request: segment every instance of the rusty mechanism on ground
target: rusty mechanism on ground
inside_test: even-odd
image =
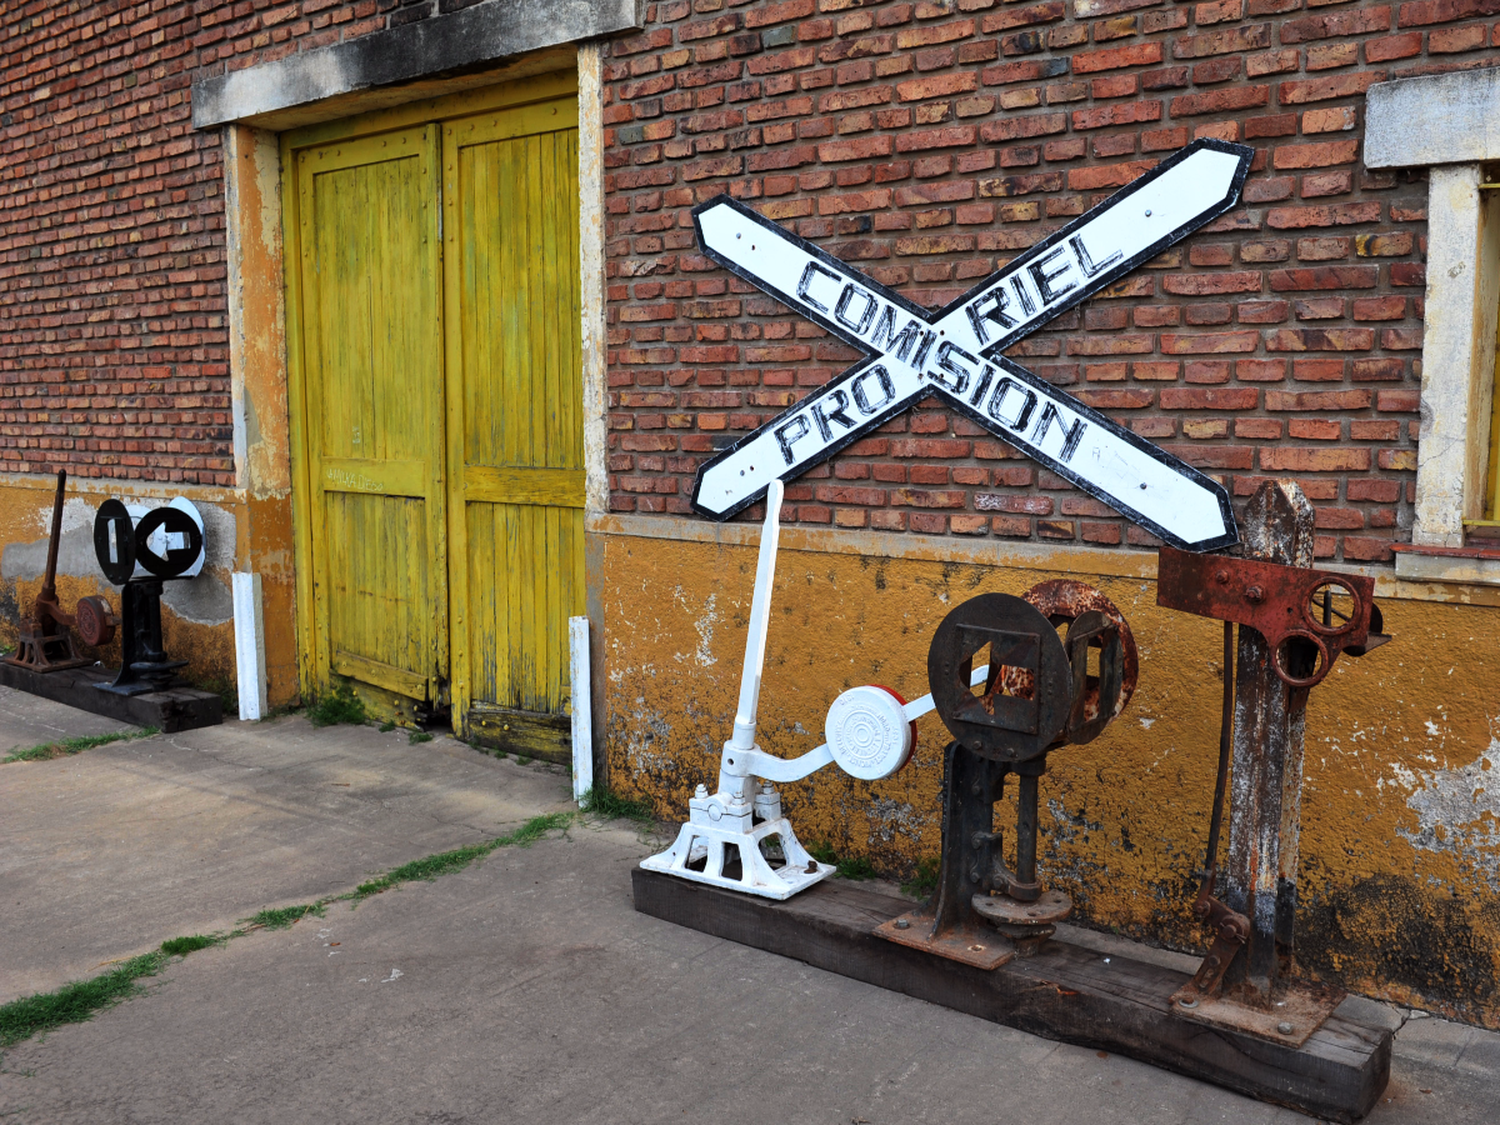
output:
[[[1224,622],[1223,689],[1219,759],[1205,863],[1192,911],[1210,936],[1211,946],[1192,979],[1170,998],[1175,1014],[1201,1022],[1227,1025],[1275,1041],[1300,1045],[1342,1001],[1343,991],[1317,983],[1276,978],[1275,963],[1285,962],[1282,972],[1290,968],[1292,909],[1276,920],[1275,955],[1262,958],[1274,966],[1263,982],[1243,981],[1225,995],[1226,976],[1237,962],[1243,967],[1255,927],[1247,914],[1214,897],[1235,719],[1235,625],[1253,630],[1264,639],[1265,664],[1247,671],[1269,685],[1272,672],[1288,692],[1287,711],[1300,713],[1310,689],[1324,680],[1341,652],[1357,657],[1387,642],[1371,578],[1238,557],[1190,554],[1163,546],[1158,562],[1158,605]],[[1258,744],[1256,753],[1266,754],[1271,747]]]
[[[934,707],[954,739],[945,747],[939,885],[932,901],[876,928],[883,938],[984,969],[994,969],[1016,957],[1032,955],[1073,910],[1068,895],[1042,887],[1037,872],[1039,785],[1050,752],[1064,745],[1090,743],[1126,708],[1139,674],[1136,645],[1124,616],[1099,590],[1078,581],[1054,580],[1035,586],[1022,597],[995,593],[981,595],[958,606],[940,623],[929,649],[928,669]],[[1005,861],[1003,834],[994,829],[994,807],[1012,773],[1017,778],[1018,804],[1013,867]],[[988,649],[988,671],[977,684],[974,670]]]
[[[46,566],[42,585],[29,610],[20,621],[18,646],[15,653],[5,658],[5,662],[39,673],[47,673],[94,664],[95,659],[80,656],[74,646],[70,630],[76,628],[86,646],[106,646],[113,638],[116,621],[109,603],[102,597],[92,596],[81,599],[71,615],[63,611],[56,594],[56,575],[66,483],[66,471],[58,471]]]

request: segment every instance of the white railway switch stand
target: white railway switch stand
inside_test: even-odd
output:
[[[834,761],[854,777],[872,781],[892,775],[907,762],[915,741],[915,717],[930,707],[930,696],[909,705],[884,688],[863,685],[842,693],[829,710],[825,744],[793,760],[783,759],[762,751],[754,739],[776,558],[783,484],[775,479],[769,485],[738,705],[732,736],[723,746],[717,790],[711,795],[703,784],[689,803],[689,819],[670,848],[641,862],[641,868],[775,899],[785,899],[826,877],[836,869],[809,856],[782,810],[778,791],[762,782],[796,781]],[[772,837],[780,844],[780,866],[767,854]]]

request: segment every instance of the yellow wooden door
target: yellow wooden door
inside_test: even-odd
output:
[[[325,689],[332,673],[420,704],[438,704],[445,690],[448,664],[443,369],[438,127],[429,125],[300,149],[295,158],[297,285],[294,297],[303,399],[300,428],[306,460],[307,510],[301,522],[312,570],[313,690]],[[380,695],[371,692],[377,710],[403,710]]]
[[[570,707],[568,617],[583,613],[583,515],[584,491],[576,96],[477,115],[444,125],[444,238],[449,397],[451,583],[455,632],[454,706],[465,733],[528,753],[563,752],[568,744],[564,715]]]

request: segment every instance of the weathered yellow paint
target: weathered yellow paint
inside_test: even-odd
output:
[[[297,302],[301,329],[292,349],[298,354],[309,526],[305,531],[312,571],[313,682],[325,685],[331,671],[419,700],[438,701],[448,672],[443,436],[444,419],[437,128],[430,125],[301,148],[295,158]]]
[[[450,501],[455,634],[468,642],[455,648],[453,702],[456,716],[480,702],[532,712],[558,713],[569,708],[567,617],[583,611],[582,511],[584,496],[576,96],[499,109],[449,122],[444,127],[444,215],[449,389]]]
[[[232,402],[236,436],[237,486],[243,502],[236,515],[235,569],[261,575],[268,700],[272,707],[294,702],[298,695],[295,623],[291,472],[288,431],[282,226],[280,221],[281,163],[275,134],[236,125],[226,130],[224,164],[226,198],[229,335]]]
[[[296,186],[286,197],[285,234],[298,259],[287,275],[293,446],[299,453],[297,535],[300,622],[304,680],[316,688],[334,672],[399,696],[450,703],[458,726],[471,700],[555,713],[568,705],[566,617],[581,610],[583,475],[578,242],[576,77],[569,73],[305,128],[284,138],[283,155]]]
[[[1030,558],[1023,568],[801,550],[782,539],[758,720],[761,746],[787,758],[818,746],[828,706],[841,690],[862,683],[881,683],[910,698],[926,693],[926,655],[932,632],[946,612],[980,591],[1019,593],[1045,578],[1067,575],[1098,584],[1130,620],[1142,655],[1139,687],[1126,713],[1092,744],[1058,750],[1042,783],[1045,878],[1074,896],[1085,923],[1188,949],[1205,948],[1188,908],[1206,836],[1217,754],[1221,633],[1219,623],[1157,608],[1155,580],[1135,574],[1081,574],[1069,552]],[[1300,954],[1309,969],[1361,991],[1500,1026],[1500,827],[1479,778],[1500,761],[1500,609],[1388,598],[1381,603],[1393,642],[1361,659],[1345,658],[1310,696],[1301,846]],[[662,818],[681,819],[695,784],[713,783],[721,746],[731,729],[755,567],[754,545],[610,535],[590,535],[598,553],[604,623],[608,777],[617,790],[649,800]],[[864,784],[830,768],[780,789],[798,834],[902,876],[939,849],[942,723],[927,717],[910,767],[890,780]],[[1149,555],[1116,552],[1118,571]],[[1014,814],[1003,806],[999,818],[1009,834]]]
[[[1500,394],[1491,392],[1491,417],[1486,496],[1484,508],[1485,519],[1493,521],[1500,520]],[[1497,343],[1493,387],[1500,388],[1500,318],[1497,318]]]

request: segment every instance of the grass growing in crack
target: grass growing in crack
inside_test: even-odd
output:
[[[857,857],[849,859],[840,859],[826,840],[820,844],[809,844],[806,849],[809,855],[820,862],[835,865],[837,876],[852,880],[868,880],[876,877],[876,871],[865,857]]]
[[[400,866],[369,882],[362,884],[344,898],[358,901],[406,882],[432,879],[464,869],[476,860],[488,855],[499,848],[509,846],[525,847],[552,831],[566,828],[572,819],[572,813],[558,812],[534,817],[514,832],[485,842],[429,856]]]
[[[321,727],[340,724],[364,724],[368,717],[363,701],[355,694],[347,682],[340,682],[326,693],[314,698],[306,710],[307,718],[314,727]]]
[[[89,980],[72,982],[53,992],[24,997],[0,1006],[0,1047],[9,1047],[33,1036],[66,1024],[87,1021],[96,1012],[110,1007],[144,990],[138,981],[156,974],[168,960],[168,954],[158,951],[129,959],[108,972]]]
[[[270,929],[286,929],[304,917],[310,915],[318,917],[324,917],[323,902],[272,909],[261,910],[246,920],[249,925]]]
[[[615,793],[602,782],[598,782],[585,792],[580,799],[580,807],[585,812],[612,819],[625,819],[647,824],[655,819],[652,810],[646,802],[623,797]]]
[[[146,990],[138,983],[142,979],[156,975],[170,960],[227,941],[227,936],[188,935],[165,940],[158,950],[126,960],[107,972],[88,980],[71,982],[52,992],[23,997],[0,1006],[0,1048],[12,1046],[24,1040],[66,1024],[88,1021],[95,1014]]]
[[[408,736],[408,740],[409,744],[418,744],[433,741],[434,736],[430,732],[422,731],[411,731]]]
[[[939,878],[939,861],[937,857],[928,856],[919,858],[913,878],[901,884],[902,893],[915,898],[924,898],[937,890]]]
[[[0,764],[47,760],[72,755],[104,745],[120,741],[129,741],[153,736],[160,733],[160,728],[148,727],[137,730],[125,730],[96,735],[79,737],[14,751],[0,760]]]
[[[169,939],[161,944],[160,951],[165,954],[173,956],[185,956],[190,953],[219,944],[227,940],[223,936],[190,935]]]

